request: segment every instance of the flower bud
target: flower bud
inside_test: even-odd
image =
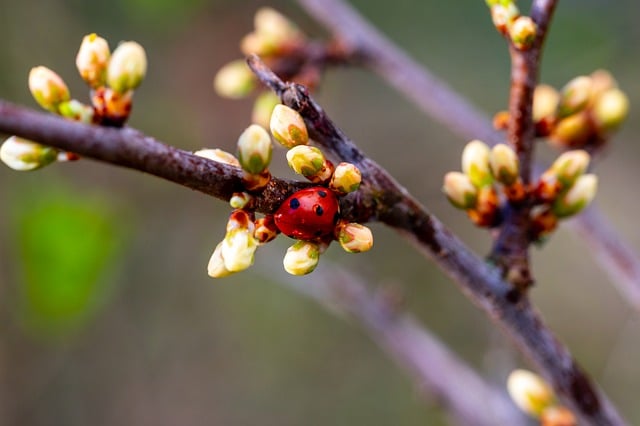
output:
[[[253,200],[253,196],[246,192],[238,192],[233,194],[229,202],[230,206],[235,209],[243,209],[249,205]]]
[[[29,171],[41,168],[57,160],[58,152],[55,148],[48,147],[16,136],[11,136],[4,142],[0,148],[0,160],[12,169],[20,171]]]
[[[288,248],[283,260],[284,269],[289,273],[293,275],[305,275],[312,272],[316,267],[319,261],[320,249],[318,244],[306,241],[297,241],[295,244]]]
[[[498,225],[500,219],[499,198],[495,189],[491,186],[486,186],[480,189],[479,188],[475,207],[466,211],[471,221],[476,225],[482,227],[494,227]]]
[[[31,69],[28,80],[29,89],[32,95],[39,105],[45,109],[56,113],[61,102],[65,102],[70,100],[70,93],[67,86],[60,76],[50,69],[43,66],[39,66]]]
[[[462,154],[462,170],[470,179],[473,185],[479,188],[491,184],[493,180],[489,164],[490,150],[488,146],[484,142],[477,140],[473,140],[466,145]]]
[[[508,392],[512,399],[519,408],[526,413],[538,419],[544,410],[555,403],[555,397],[552,390],[542,378],[535,374],[529,371],[519,369],[514,371],[508,376],[507,386]]]
[[[544,118],[553,116],[557,109],[560,95],[556,89],[551,86],[545,84],[541,84],[536,87],[534,92],[532,112],[534,122],[538,122]]]
[[[475,207],[477,201],[478,189],[471,182],[468,176],[459,172],[448,172],[444,178],[443,191],[451,203],[456,207],[462,209],[469,209]]]
[[[572,148],[584,146],[589,140],[593,134],[593,130],[586,110],[561,119],[555,126],[549,136],[549,142],[561,148]]]
[[[559,118],[566,117],[584,109],[590,100],[592,87],[592,79],[587,76],[577,76],[566,84],[561,91],[557,114]]]
[[[78,121],[84,123],[92,123],[94,115],[94,110],[92,107],[72,98],[70,101],[60,103],[58,109],[59,114],[64,117],[70,119],[74,121]]]
[[[619,88],[617,82],[613,76],[607,70],[600,69],[593,72],[590,76],[592,81],[591,94],[591,102],[595,102],[599,96],[611,89]]]
[[[94,114],[93,119],[98,123],[105,125],[120,127],[126,122],[130,114],[132,106],[132,100],[133,92],[129,91],[122,93],[108,87],[101,87],[92,92],[92,102],[94,109]]]
[[[620,89],[610,89],[600,95],[595,102],[593,107],[592,116],[599,134],[605,135],[617,129],[624,121],[628,115],[629,103],[627,96]]]
[[[508,186],[514,184],[519,177],[519,163],[517,155],[511,147],[505,144],[497,144],[492,148],[490,156],[490,165],[492,174],[496,180],[503,184]]]
[[[306,177],[312,177],[319,173],[323,168],[326,159],[320,149],[305,145],[298,145],[288,150],[286,157],[289,165],[296,173],[301,174]]]
[[[530,233],[533,241],[539,241],[544,237],[554,231],[558,223],[558,217],[553,213],[548,205],[535,205],[530,212]]]
[[[282,14],[271,8],[267,7],[262,7],[255,13],[254,20],[255,33],[264,40],[264,42],[276,48],[281,44],[297,38],[301,38],[302,35],[294,23]]]
[[[132,41],[128,41],[120,44],[114,51],[109,62],[107,73],[107,82],[111,89],[118,93],[123,94],[138,87],[142,82],[146,74],[147,64],[146,54],[144,48],[138,43]]]
[[[336,167],[330,182],[329,187],[340,194],[345,194],[356,191],[359,187],[362,179],[361,173],[358,167],[351,163],[342,162],[336,166]]]
[[[584,174],[588,167],[590,161],[590,157],[589,153],[583,150],[572,150],[561,154],[554,162],[550,168],[550,171],[554,173],[563,188],[567,188],[574,184],[578,177]]]
[[[218,149],[203,149],[195,152],[194,151],[194,155],[208,159],[216,162],[233,166],[240,167],[240,164],[236,157],[229,153],[225,151]]]
[[[254,224],[251,220],[248,213],[242,210],[235,210],[231,215],[227,225],[227,231],[224,239],[222,243],[221,253],[224,263],[225,268],[232,272],[236,272],[246,269],[253,264],[254,254],[257,247],[257,242],[253,236],[255,228]]]
[[[224,65],[217,73],[214,79],[213,85],[217,94],[223,97],[234,99],[239,99],[247,96],[255,88],[256,78],[243,59],[232,61]]]
[[[92,88],[102,87],[106,81],[106,74],[110,56],[110,50],[107,41],[103,38],[94,33],[84,37],[76,57],[76,66],[82,79]]]
[[[514,20],[509,29],[509,35],[514,45],[517,49],[524,50],[530,48],[535,40],[537,32],[537,27],[534,21],[529,16],[520,16]]]
[[[273,215],[267,215],[264,217],[260,218],[255,221],[255,226],[254,237],[258,242],[260,244],[265,244],[271,241],[276,238],[279,232],[280,232],[275,223]]]
[[[226,268],[222,254],[222,247],[223,243],[221,241],[216,247],[208,263],[207,270],[209,276],[213,278],[219,278],[227,276],[233,273]]]
[[[508,29],[512,24],[515,19],[520,15],[519,11],[516,5],[512,2],[500,2],[503,4],[497,4],[497,1],[495,5],[490,6],[491,17],[494,25],[499,32],[503,34],[507,33]]]
[[[263,128],[256,124],[252,124],[241,134],[238,140],[238,159],[243,169],[252,174],[259,174],[265,171],[269,166],[271,159],[272,149],[271,138],[268,132]]]
[[[270,130],[276,140],[286,148],[292,148],[299,145],[306,145],[309,139],[307,129],[302,116],[296,111],[286,105],[278,104],[273,110],[270,121]]]
[[[597,191],[597,176],[593,174],[586,174],[579,177],[567,192],[557,198],[553,205],[553,212],[560,218],[571,216],[577,214],[591,202],[595,196]]]
[[[280,103],[280,98],[272,92],[268,91],[258,95],[254,103],[251,119],[253,123],[260,125],[266,128],[270,127],[270,120],[273,109]]]
[[[561,191],[562,187],[560,183],[556,174],[551,170],[546,170],[540,177],[536,187],[535,186],[534,194],[537,200],[543,203],[548,203],[554,201],[558,195]]]
[[[271,180],[272,176],[268,169],[259,174],[254,174],[244,171],[242,181],[244,188],[248,191],[255,191],[263,189]]]
[[[371,230],[367,227],[363,225],[355,223],[343,223],[338,226],[337,239],[343,249],[350,253],[358,253],[367,251],[371,249],[373,245],[373,236]]]

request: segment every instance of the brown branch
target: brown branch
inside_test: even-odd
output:
[[[317,269],[304,283],[275,269],[269,272],[295,291],[317,301],[333,314],[345,314],[352,318],[411,379],[425,399],[432,401],[434,397],[443,404],[444,408],[459,425],[493,426],[497,424],[519,425],[528,423],[509,399],[503,389],[490,384],[454,354],[414,317],[404,311],[389,293],[380,292],[372,294],[367,285],[358,277],[337,265]]]
[[[536,311],[525,296],[515,297],[511,285],[502,279],[500,273],[477,256],[421,205],[383,169],[367,157],[335,125],[309,95],[305,88],[293,83],[283,83],[256,55],[248,59],[249,65],[263,82],[280,96],[283,103],[296,110],[304,117],[311,138],[327,151],[342,160],[356,164],[363,173],[363,182],[354,209],[365,215],[360,220],[376,218],[395,229],[416,246],[419,251],[434,261],[487,316],[500,326],[515,343],[519,350],[535,364],[565,402],[587,423],[616,425],[624,423],[612,404],[601,393],[577,364],[567,349],[544,324]]]

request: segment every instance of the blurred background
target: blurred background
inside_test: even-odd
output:
[[[0,424],[7,425],[214,425],[390,425],[447,424],[436,401],[425,400],[408,379],[353,322],[344,321],[279,282],[282,255],[291,242],[282,237],[257,252],[258,264],[248,271],[219,281],[208,278],[205,264],[223,233],[229,209],[225,203],[146,175],[85,160],[71,164],[58,164],[33,173],[18,173],[0,166]],[[95,31],[115,46],[119,40],[136,40],[147,48],[149,75],[136,94],[130,125],[186,151],[211,146],[233,151],[237,137],[250,120],[251,100],[231,101],[216,96],[210,82],[219,66],[240,56],[238,40],[252,29],[252,15],[259,6],[270,5],[287,14],[311,35],[324,36],[323,30],[292,1],[172,0],[113,0],[105,3],[76,0],[0,0],[0,98],[35,107],[26,85],[29,68],[43,64],[55,70],[67,81],[74,97],[85,101],[87,91],[75,70],[74,59],[83,35]],[[577,237],[562,227],[533,257],[537,284],[531,293],[547,321],[633,424],[640,424],[640,364],[640,316],[629,307]],[[601,187],[596,201],[620,233],[639,251],[640,235],[637,224],[640,122],[636,105],[640,104],[638,4],[634,1],[564,0],[559,4],[545,52],[541,79],[559,88],[572,77],[604,67],[612,72],[632,101],[631,117],[597,167]],[[473,248],[485,254],[490,244],[486,232],[472,228],[462,212],[452,210],[440,192],[443,173],[458,169],[463,140],[427,118],[375,76],[356,68],[330,70],[317,97],[331,116],[361,148],[382,165]],[[351,3],[396,42],[489,115],[506,106],[510,66],[505,44],[492,26],[484,1],[449,2],[430,0],[356,0]],[[408,309],[464,359],[492,381],[502,384],[511,368],[525,366],[502,336],[434,265],[424,260],[396,234],[374,223],[375,248],[367,254],[346,255],[336,246],[329,250],[318,268],[329,270],[333,261],[361,276],[374,289],[389,286],[403,291]],[[285,174],[284,151],[278,151],[276,169]],[[541,145],[539,158],[549,162],[554,152]],[[295,281],[300,288],[315,278],[313,274]]]

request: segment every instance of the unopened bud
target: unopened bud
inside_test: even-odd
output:
[[[553,171],[547,169],[540,177],[536,187],[534,191],[534,194],[537,200],[543,203],[548,203],[554,201],[560,192],[562,188],[557,176]]]
[[[490,151],[489,147],[483,142],[478,140],[473,140],[466,145],[462,154],[462,170],[470,179],[473,184],[478,188],[492,184],[493,178],[491,172],[489,163]]]
[[[104,85],[106,81],[106,74],[110,56],[110,50],[107,41],[103,38],[94,33],[84,37],[76,57],[76,66],[82,79],[92,88],[96,88]]]
[[[262,127],[256,124],[252,124],[241,134],[238,140],[238,159],[243,169],[252,174],[259,174],[265,171],[269,166],[271,159],[272,149],[271,138],[268,132]]]
[[[512,24],[515,19],[520,15],[519,11],[516,5],[512,2],[499,2],[502,4],[497,3],[490,7],[491,17],[494,25],[499,32],[503,34],[507,33],[508,29]]]
[[[555,397],[552,390],[542,378],[535,374],[529,371],[519,369],[513,371],[509,376],[507,383],[508,392],[512,399],[519,408],[526,413],[538,419],[543,411],[555,403]]]
[[[46,146],[15,136],[11,136],[4,142],[0,148],[0,159],[9,167],[15,170],[22,171],[29,171],[41,168],[57,160],[58,152],[56,149]]]
[[[292,148],[287,152],[286,157],[289,165],[296,173],[301,174],[306,177],[312,177],[319,173],[323,168],[325,162],[325,158],[321,150],[315,147],[304,145],[300,145]]]
[[[557,122],[549,136],[549,142],[561,148],[574,148],[584,146],[593,135],[593,130],[586,110],[569,116]]]
[[[534,21],[529,16],[520,16],[514,20],[509,29],[509,35],[516,48],[521,50],[525,50],[530,48],[535,40],[537,32],[537,27]]]
[[[260,244],[264,244],[269,242],[276,238],[279,232],[280,232],[275,223],[273,215],[267,215],[267,216],[260,218],[255,221],[255,226],[254,237],[258,242]]]
[[[222,243],[221,254],[224,261],[225,268],[230,271],[235,272],[246,269],[253,263],[255,251],[257,247],[257,242],[253,236],[255,228],[254,224],[251,220],[248,213],[242,210],[235,210],[231,215],[227,225],[227,231],[224,239]]]
[[[492,122],[494,129],[499,130],[507,130],[509,123],[510,119],[510,115],[509,111],[504,110],[496,113],[493,118]]]
[[[468,176],[459,172],[448,172],[444,178],[443,191],[451,203],[456,207],[462,209],[469,209],[475,207],[477,201],[478,189],[471,182]]]
[[[240,163],[234,155],[225,151],[218,149],[203,149],[195,152],[194,151],[194,155],[208,159],[216,162],[233,166],[240,167]]]
[[[233,99],[237,99],[245,97],[255,88],[256,82],[255,77],[244,60],[235,60],[223,66],[217,73],[213,83],[216,93],[221,96]]]
[[[123,125],[129,117],[131,111],[133,91],[129,91],[121,93],[109,87],[101,87],[92,92],[92,102],[94,109],[94,120],[99,123],[118,127]]]
[[[359,187],[362,179],[361,173],[358,167],[351,163],[346,162],[342,162],[336,166],[336,167],[330,182],[329,187],[333,190],[341,194],[345,194],[356,191]]]
[[[216,247],[208,263],[207,270],[209,276],[213,278],[219,278],[227,276],[233,273],[226,268],[222,254],[222,247],[223,243],[221,241]]]
[[[497,144],[492,148],[490,156],[490,165],[492,173],[495,179],[504,185],[508,186],[514,184],[519,177],[519,163],[517,155],[511,147],[505,144]]]
[[[253,196],[246,192],[239,192],[233,194],[229,202],[230,206],[235,209],[243,209],[249,205],[253,200]]]
[[[605,135],[617,129],[624,121],[628,115],[629,103],[627,96],[620,89],[610,89],[600,95],[595,102],[593,107],[592,116],[599,134]]]
[[[567,192],[558,197],[553,205],[553,212],[560,218],[571,216],[577,214],[589,204],[590,204],[597,192],[597,176],[593,174],[586,174],[579,177]]]
[[[596,101],[598,97],[609,90],[618,88],[617,82],[613,76],[608,71],[601,69],[595,71],[590,75],[592,82],[591,94],[591,98],[592,102]]]
[[[111,89],[122,94],[135,89],[141,84],[146,74],[147,64],[146,54],[144,48],[139,44],[132,41],[128,41],[120,44],[113,52],[110,59],[107,71],[107,82]]]
[[[358,253],[367,251],[371,249],[373,245],[373,236],[371,230],[366,226],[356,223],[345,223],[338,226],[337,239],[343,249],[350,253]]]
[[[272,176],[268,169],[258,174],[249,173],[245,171],[243,175],[242,181],[244,188],[248,191],[256,191],[264,188],[271,180]]]
[[[590,100],[592,88],[592,79],[587,76],[577,76],[566,84],[561,91],[557,114],[559,118],[562,118],[571,115],[584,109]]]
[[[297,241],[295,244],[288,248],[283,260],[284,269],[289,273],[293,275],[304,275],[312,272],[316,267],[319,261],[320,251],[319,245],[315,243],[306,241]]]
[[[271,45],[276,47],[284,42],[294,39],[302,37],[302,35],[294,23],[282,14],[271,8],[267,7],[262,7],[255,14],[254,19],[255,33]]]
[[[68,87],[60,76],[48,68],[43,66],[39,66],[31,69],[28,80],[29,89],[32,95],[39,105],[45,109],[56,113],[60,104],[70,100],[70,93]]]
[[[538,122],[543,119],[554,115],[557,109],[560,96],[557,90],[551,86],[545,84],[541,84],[536,87],[534,92],[532,112],[534,122]]]
[[[252,122],[269,129],[271,115],[274,108],[280,103],[280,99],[277,95],[270,91],[259,94],[254,103],[252,113]]]
[[[499,198],[495,189],[491,186],[486,186],[480,189],[479,188],[475,207],[467,210],[467,213],[472,222],[478,226],[483,227],[494,227],[498,224],[500,219]]]
[[[561,406],[552,406],[545,409],[542,413],[540,419],[540,426],[574,426],[578,425],[576,417],[570,410],[565,407]]]
[[[548,205],[537,205],[532,208],[530,212],[530,228],[531,236],[533,241],[539,241],[544,237],[554,231],[558,223],[558,217],[553,213]]]
[[[562,154],[555,160],[550,169],[556,176],[563,188],[569,188],[580,176],[584,174],[588,167],[590,161],[590,157],[589,153],[583,150],[572,150]]]
[[[270,121],[270,128],[271,132],[277,141],[287,148],[292,148],[299,145],[306,145],[309,139],[307,129],[302,116],[296,111],[286,105],[278,104],[273,110]]]
[[[74,99],[59,104],[58,111],[60,115],[66,118],[84,123],[92,123],[94,115],[94,110],[92,107]]]

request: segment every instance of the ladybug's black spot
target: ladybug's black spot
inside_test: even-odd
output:
[[[326,191],[320,190],[317,192],[320,197],[325,198],[327,195]]]
[[[322,216],[324,212],[323,207],[319,205],[316,205],[314,208],[317,216]]]
[[[291,209],[295,209],[299,208],[300,204],[299,200],[296,198],[292,198],[290,201],[289,205]]]
[[[320,230],[317,230],[314,235],[317,237],[321,236],[324,233]]]

